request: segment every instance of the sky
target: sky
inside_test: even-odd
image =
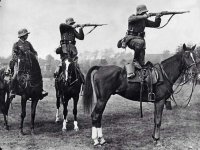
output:
[[[27,28],[30,33],[28,41],[30,41],[41,58],[45,58],[49,54],[57,58],[60,58],[55,54],[55,50],[59,45],[60,38],[59,27],[60,23],[65,23],[66,18],[73,17],[77,24],[89,23],[108,24],[108,25],[96,28],[93,32],[85,36],[84,41],[77,40],[77,48],[80,53],[87,55],[87,51],[101,50],[108,49],[112,49],[116,52],[121,52],[125,49],[118,49],[117,44],[118,40],[124,37],[127,29],[128,21],[128,17],[133,14],[135,14],[137,5],[141,4],[145,4],[149,12],[172,11],[190,11],[190,13],[174,16],[167,26],[161,29],[147,28],[145,29],[146,35],[146,53],[151,54],[161,53],[165,50],[168,50],[173,53],[178,46],[183,43],[200,45],[200,0],[1,0],[0,5],[0,56],[7,57],[11,54],[14,42],[18,41],[17,32],[22,28]],[[170,16],[163,16],[161,25],[165,24],[169,17]],[[87,33],[91,28],[84,27],[84,33]],[[125,51],[131,51],[129,48]],[[153,16],[150,20],[154,20]]]

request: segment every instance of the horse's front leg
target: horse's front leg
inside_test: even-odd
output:
[[[59,115],[60,101],[60,95],[57,95],[57,92],[56,94],[56,99],[57,97],[56,101],[56,105],[57,109],[56,114],[56,118],[55,122],[58,123],[60,120]]]
[[[31,106],[31,134],[34,134],[34,130],[35,116],[36,108],[38,101],[38,99],[32,99]]]
[[[154,107],[155,105],[154,116],[154,131],[152,136],[154,140],[156,143],[156,145],[159,145],[160,143],[160,130],[162,118],[162,115],[165,102],[165,99],[164,99],[162,100],[161,100],[157,102],[155,102]]]
[[[63,125],[62,130],[65,131],[66,131],[67,127],[66,129],[67,125],[67,121],[68,123],[67,119],[68,109],[67,110],[68,104],[69,99],[67,99],[65,98],[63,102]]]
[[[21,99],[21,118],[20,131],[21,134],[24,135],[23,129],[23,125],[24,119],[26,115],[26,104],[27,100],[25,96],[22,96]]]
[[[7,118],[7,115],[3,114],[4,117],[5,127],[6,130],[10,130],[9,129]]]
[[[74,107],[73,111],[74,119],[74,130],[77,131],[79,130],[77,119],[77,106],[79,98],[79,96],[77,96],[73,98],[74,102]]]

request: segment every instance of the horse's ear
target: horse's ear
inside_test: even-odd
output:
[[[184,42],[183,46],[183,50],[186,51],[187,49],[186,45],[185,44]]]
[[[196,45],[195,44],[192,48],[192,51],[195,49]]]

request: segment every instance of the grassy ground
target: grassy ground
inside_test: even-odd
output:
[[[108,143],[104,146],[96,148],[93,147],[91,137],[91,120],[90,116],[83,113],[81,98],[80,99],[78,107],[78,119],[80,131],[76,132],[73,129],[72,101],[70,101],[69,106],[68,125],[67,132],[63,133],[62,130],[62,122],[55,124],[55,117],[56,109],[55,100],[55,93],[53,81],[45,80],[44,82],[45,86],[45,90],[49,91],[49,96],[41,101],[39,102],[36,113],[35,134],[33,137],[30,133],[30,102],[27,103],[27,115],[25,119],[24,130],[26,135],[22,136],[19,134],[20,108],[20,100],[18,96],[13,102],[13,108],[10,109],[9,114],[9,120],[10,130],[6,131],[3,127],[3,117],[0,113],[0,147],[4,150],[28,150],[26,149],[35,150],[39,149],[46,150],[89,150],[93,149],[108,150],[151,150],[149,149],[158,150],[195,150],[200,149],[200,115],[199,110],[200,106],[199,97],[200,95],[199,86],[196,87],[189,107],[183,107],[186,103],[186,99],[189,95],[191,90],[191,86],[186,86],[178,95],[174,95],[179,106],[176,108],[173,102],[173,111],[164,110],[161,133],[161,141],[162,145],[158,147],[154,146],[151,136],[153,131],[153,112],[154,106],[150,103],[144,103],[143,106],[144,118],[140,118],[139,103],[127,100],[117,95],[111,97],[106,107],[103,117],[102,123],[104,136]]]

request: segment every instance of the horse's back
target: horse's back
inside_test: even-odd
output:
[[[98,77],[102,78],[109,77],[113,77],[118,74],[124,71],[123,70],[121,67],[113,65],[108,65],[106,66],[101,66],[95,74],[96,78]]]

